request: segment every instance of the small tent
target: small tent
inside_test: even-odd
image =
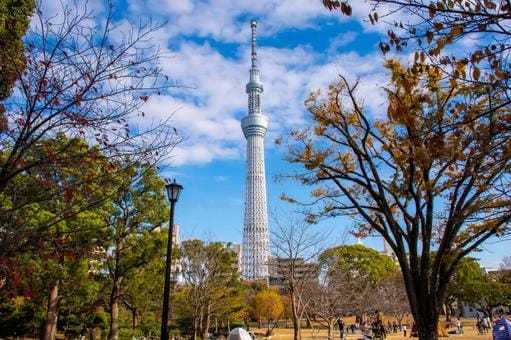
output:
[[[493,328],[493,340],[511,340],[511,321],[504,319],[500,319],[502,320],[498,320]]]
[[[234,328],[229,334],[227,338],[227,340],[252,340],[252,339],[248,332],[242,328]]]

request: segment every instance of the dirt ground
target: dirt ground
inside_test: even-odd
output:
[[[492,334],[480,335],[477,334],[477,329],[473,328],[474,320],[468,319],[462,320],[464,334],[460,335],[461,336],[450,334],[449,338],[452,338],[458,340],[492,340]],[[289,340],[293,338],[293,332],[292,328],[275,328],[271,337],[272,340]],[[418,339],[416,338],[404,337],[402,333],[392,334],[387,336],[387,340],[407,340]],[[312,330],[308,329],[302,329],[302,339],[313,339]],[[320,330],[318,335],[314,338],[319,339],[327,339],[327,330]],[[353,334],[349,333],[347,337],[348,340],[355,340],[363,338],[360,334]],[[251,328],[250,331],[259,334],[264,334],[266,330],[265,328],[257,329],[259,328]],[[339,339],[339,334],[338,330],[334,330],[334,339]],[[258,339],[264,339],[264,337],[257,336]],[[447,330],[450,331],[455,329],[453,327]]]

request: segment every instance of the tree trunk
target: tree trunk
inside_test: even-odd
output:
[[[421,270],[417,270],[412,272],[403,259],[400,263],[402,270],[406,289],[411,311],[416,324],[419,340],[438,340],[438,325],[440,314],[441,304],[445,299],[445,290],[448,279],[444,277],[439,278],[438,281],[431,282],[427,265],[422,264]],[[421,262],[427,261],[427,258],[421,258]],[[414,268],[420,267],[416,262]]]
[[[132,316],[132,329],[134,330],[136,329],[138,325],[137,320],[137,309],[138,308],[135,307],[131,308]]]
[[[199,318],[200,317],[196,316],[194,318],[194,324],[193,328],[194,328],[193,336],[193,340],[197,340],[197,336],[199,325]]]
[[[437,324],[433,324],[430,322],[423,322],[421,326],[421,323],[417,323],[417,329],[419,334],[419,340],[438,340]],[[410,331],[411,333],[411,328]]]
[[[292,293],[292,297],[291,299],[292,307],[293,327],[294,335],[293,339],[296,340],[300,340],[301,338],[300,319],[298,311],[298,307],[296,301],[296,295],[293,291]],[[287,326],[287,317],[286,319],[286,328]]]
[[[333,334],[334,322],[333,320],[329,320],[328,323],[328,338],[329,340],[333,340]]]
[[[210,325],[211,317],[210,312],[211,314],[211,309],[209,305],[208,305],[204,322],[203,336],[203,340],[207,340],[208,338]]]
[[[119,340],[119,300],[122,277],[114,280],[110,298],[110,310],[111,316],[110,321],[109,340]]]
[[[59,310],[60,300],[58,295],[59,287],[59,282],[58,279],[50,289],[48,297],[47,314],[41,339],[44,340],[53,340],[56,338],[57,328],[57,323]]]
[[[425,292],[421,292],[422,299],[417,299],[417,301],[420,301],[420,304],[414,308],[412,310],[418,333],[419,340],[438,340],[438,325],[440,313],[439,312],[439,306],[437,303],[437,298],[428,294],[425,294]],[[422,288],[425,290],[427,288]]]

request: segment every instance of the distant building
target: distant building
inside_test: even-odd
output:
[[[177,278],[182,270],[182,267],[178,260],[173,260],[171,264],[171,274],[177,281]],[[172,241],[173,247],[179,247],[179,240],[180,242],[179,234],[179,230],[180,228],[178,224],[174,224],[174,227]]]
[[[288,258],[280,258],[270,257],[269,264],[269,285],[275,287],[279,287],[281,292],[285,292],[286,288],[286,280],[290,275],[290,270],[294,264],[295,278],[300,279],[304,278],[311,281],[317,281],[319,277],[319,269],[317,263],[306,263],[303,258],[292,259]]]
[[[383,240],[383,249],[384,249],[382,253],[384,255],[386,255],[392,258],[395,263],[399,262],[398,261],[396,256],[393,250],[388,242],[384,239]]]
[[[241,244],[236,244],[229,242],[224,244],[226,246],[228,250],[233,251],[236,255],[236,257],[234,265],[237,270],[237,271],[241,273],[242,263],[242,248]]]

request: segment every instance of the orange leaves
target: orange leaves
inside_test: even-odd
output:
[[[311,196],[314,197],[318,198],[323,197],[327,195],[327,192],[325,188],[317,188],[311,191]]]
[[[312,154],[312,148],[310,144],[307,144],[304,149],[303,154],[302,152],[302,157],[303,161],[307,163],[310,162]]]
[[[463,33],[464,29],[464,26],[462,25],[455,25],[451,30],[451,34],[455,37],[459,36]]]
[[[324,135],[324,134],[326,130],[327,129],[323,126],[315,126],[314,128],[314,132],[316,136],[320,136]]]
[[[489,9],[494,10],[498,7],[497,6],[493,1],[489,0],[483,0],[483,3],[485,7]]]
[[[437,8],[436,7],[434,3],[430,3],[428,7],[429,14],[430,18],[434,17],[436,13]]]
[[[433,40],[434,36],[434,33],[431,31],[427,31],[425,35],[427,40],[428,44],[431,44]]]
[[[329,0],[323,0],[323,5],[331,11],[336,9],[340,9],[343,14],[349,16],[352,14],[352,9],[350,5],[349,5],[347,1]]]
[[[297,201],[283,193],[280,196],[280,200],[290,203],[297,203]]]
[[[478,79],[479,81],[480,73],[480,69],[476,66],[473,67],[472,75],[473,79],[477,81]]]
[[[356,165],[354,161],[354,156],[352,152],[348,151],[339,155],[338,160],[343,169],[344,172],[349,173],[355,170],[356,169]]]
[[[346,15],[349,16],[351,16],[352,12],[352,9],[350,5],[346,2],[342,2],[341,5],[341,12]]]

